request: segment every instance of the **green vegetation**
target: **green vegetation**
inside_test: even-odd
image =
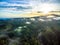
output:
[[[0,45],[60,45],[60,20],[48,21],[43,22],[38,20],[35,20],[35,21],[28,19],[26,22],[26,19],[24,20],[19,22],[12,20],[14,21],[5,23],[7,25],[2,25],[4,26],[0,27],[1,28],[0,31],[1,29],[0,34]],[[29,23],[25,23],[27,22],[31,22]],[[15,22],[15,23],[14,24],[14,22]]]

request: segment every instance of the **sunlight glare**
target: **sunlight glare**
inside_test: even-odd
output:
[[[51,5],[47,4],[43,4],[41,7],[41,11],[46,14],[50,12],[51,10],[52,12],[53,7]]]
[[[45,14],[49,13],[49,12],[54,10],[55,9],[53,4],[45,3],[41,4],[34,6],[33,4],[33,8],[32,11],[40,11]]]

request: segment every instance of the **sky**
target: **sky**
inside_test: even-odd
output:
[[[19,17],[20,16],[21,17],[21,15],[20,14],[25,14],[25,13],[29,13],[34,11],[44,11],[44,10],[49,10],[49,9],[47,9],[47,7],[50,8],[51,11],[60,11],[60,0],[0,0],[0,16],[1,18],[5,18],[5,17],[7,18],[7,17],[13,18],[13,17]],[[51,9],[50,7],[52,7]],[[46,8],[46,9],[45,9]]]

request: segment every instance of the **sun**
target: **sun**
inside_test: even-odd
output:
[[[47,4],[42,4],[41,9],[40,10],[44,13],[46,14],[50,12],[51,10],[52,12],[52,8],[53,9],[51,5]]]
[[[32,11],[40,11],[45,14],[49,13],[51,11],[55,10],[55,8],[53,4],[45,3],[41,3],[37,5],[33,5],[32,8],[33,6]]]

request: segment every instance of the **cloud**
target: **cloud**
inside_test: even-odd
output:
[[[24,3],[20,2],[18,3],[14,3],[4,2],[0,2],[0,6],[19,6],[24,5],[28,5],[30,3],[28,3],[22,2]]]
[[[29,0],[0,0],[0,2],[4,2],[13,3],[24,4],[30,3],[29,2]]]
[[[46,3],[50,1],[50,4],[51,2],[54,3],[54,2],[58,2],[58,0],[55,1],[55,0],[52,1],[52,0],[43,0],[43,1],[42,0],[0,0],[0,17],[16,17],[16,16],[18,17],[18,16],[21,16],[18,14],[29,13],[29,12],[33,11],[33,10],[36,11],[36,10],[39,10],[42,9],[40,7],[43,3]],[[57,8],[58,8],[58,10],[60,10],[59,8],[60,8],[59,6],[58,3],[56,3],[52,5],[56,8],[57,11]],[[54,5],[57,4],[56,6]],[[45,2],[44,1],[45,1]],[[17,15],[18,15],[18,16]]]
[[[15,10],[13,11],[19,11],[20,10],[21,11],[28,10],[32,8],[30,5],[31,4],[20,4],[14,3],[4,2],[0,2],[0,9],[2,10],[10,9],[9,10],[9,11],[13,10],[11,11]],[[2,9],[2,8],[3,8],[4,9]]]

